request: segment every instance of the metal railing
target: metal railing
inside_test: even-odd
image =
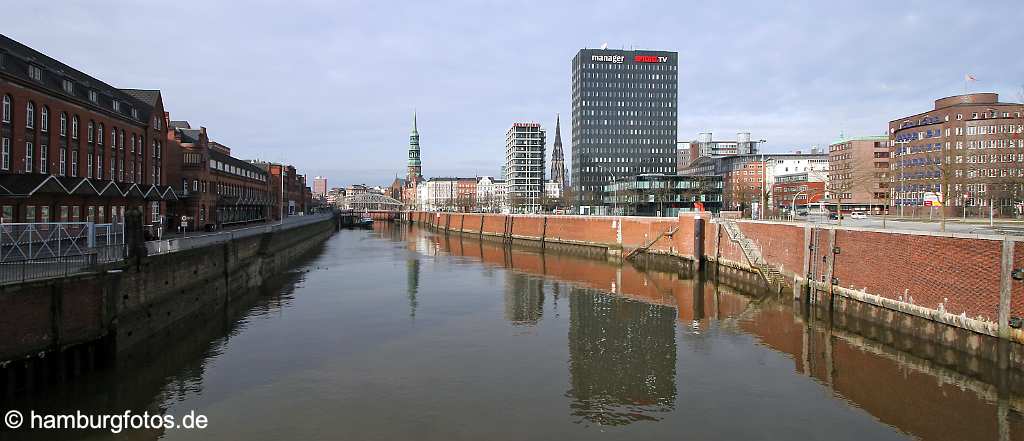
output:
[[[60,256],[12,261],[0,261],[0,283],[6,284],[58,277],[66,277],[71,275],[88,271],[92,269],[98,264],[98,253],[88,253],[86,254]]]
[[[124,224],[94,224],[86,222],[81,223],[33,224],[0,224],[0,284],[18,283],[49,278],[62,277],[92,271],[102,264],[123,261],[126,256]],[[292,229],[330,219],[333,213],[289,217],[283,223],[256,226],[201,235],[145,242],[149,254],[163,254],[206,246],[255,235]]]
[[[292,216],[287,218],[281,223],[248,227],[213,233],[151,241],[145,243],[149,255],[166,254],[230,241],[235,239],[291,229],[323,221],[332,218],[334,213],[326,213],[302,216]]]

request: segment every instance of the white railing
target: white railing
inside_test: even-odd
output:
[[[90,222],[55,222],[51,223],[0,223],[0,262],[20,261],[82,255],[95,253],[97,248],[107,249],[119,245],[123,248],[124,240],[124,223],[98,224]]]
[[[324,221],[333,217],[332,213],[301,216],[293,216],[286,218],[284,222],[280,223],[261,225],[205,234],[151,241],[145,243],[149,255],[163,254],[197,248],[230,241],[239,238],[286,230]]]

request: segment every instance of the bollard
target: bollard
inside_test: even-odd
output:
[[[698,215],[694,220],[694,234],[693,238],[694,242],[693,256],[694,256],[695,271],[700,272],[704,266],[703,262],[704,260],[704,220]]]

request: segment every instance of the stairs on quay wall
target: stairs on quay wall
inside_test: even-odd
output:
[[[728,221],[722,220],[721,224],[727,232],[731,241],[735,243],[740,247],[750,266],[760,273],[765,280],[773,287],[781,290],[785,282],[784,278],[777,268],[765,262],[757,246],[748,237],[747,239],[734,221]]]

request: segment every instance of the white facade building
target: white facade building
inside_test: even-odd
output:
[[[507,186],[506,181],[489,176],[479,177],[477,184],[477,208],[483,212],[508,212],[507,199]]]
[[[814,182],[826,182],[829,168],[828,155],[824,153],[819,153],[817,148],[812,148],[810,154],[797,153],[773,156],[766,159],[765,180],[767,185],[766,190],[769,196],[769,202],[774,203],[771,190],[775,183],[777,176],[790,175],[796,173],[808,173],[809,180],[813,179]]]
[[[505,179],[507,183],[507,198],[511,211],[519,213],[534,213],[540,211],[540,201],[544,186],[545,169],[544,165],[546,136],[539,123],[527,123],[517,122],[510,127],[506,134]]]
[[[555,181],[546,181],[544,185],[544,192],[546,197],[550,199],[559,199],[562,195],[563,186],[562,183]]]
[[[422,195],[421,207],[427,211],[440,211],[453,210],[456,204],[457,190],[457,178],[432,178],[420,184]]]

